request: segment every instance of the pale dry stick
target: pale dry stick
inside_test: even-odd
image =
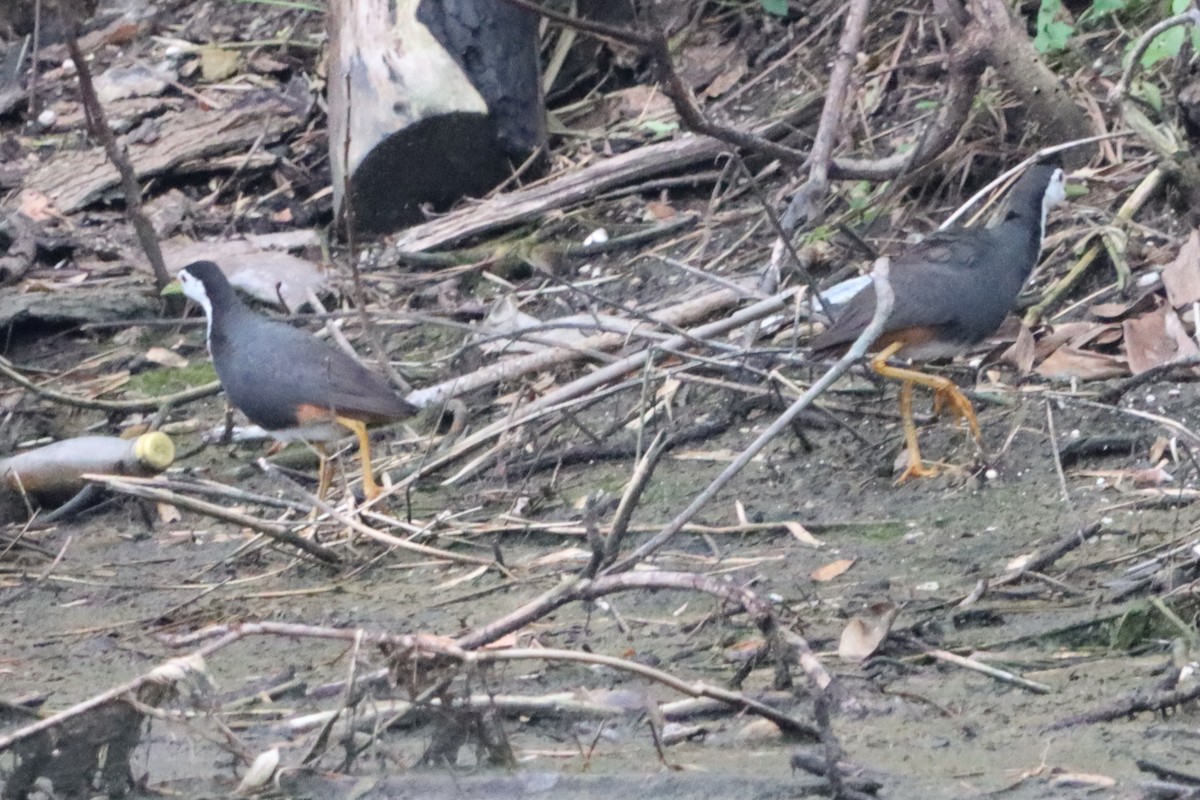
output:
[[[221,387],[220,382],[216,381],[173,394],[145,400],[110,401],[79,397],[44,387],[32,381],[18,371],[8,359],[0,357],[0,374],[8,378],[17,384],[53,402],[74,407],[96,410],[124,412],[145,412],[156,411],[165,405],[176,405],[193,401],[217,394]]]
[[[1048,431],[1055,463],[1056,472],[1058,477],[1063,499],[1069,510],[1075,510],[1069,492],[1057,439],[1053,415],[1049,399],[1044,400],[1047,421]]]
[[[492,664],[509,661],[528,660],[565,661],[598,665],[645,677],[691,697],[713,699],[738,708],[774,722],[784,733],[814,739],[819,738],[819,732],[812,726],[744,694],[699,682],[689,682],[661,670],[629,660],[589,652],[550,648],[522,649],[522,648],[470,651],[463,660],[467,665]]]
[[[471,564],[479,566],[500,566],[492,559],[486,559],[474,556],[454,553],[450,551],[409,541],[392,535],[371,527],[340,511],[332,505],[311,494],[307,499],[311,504],[338,523],[370,539],[386,546],[414,553],[459,563]],[[261,458],[258,465],[269,474],[276,474],[278,469]]]
[[[78,42],[78,21],[68,21],[67,26],[67,37],[66,42],[69,54],[75,63],[81,98],[90,132],[99,139],[109,160],[119,175],[124,197],[125,213],[151,266],[157,288],[162,291],[170,282],[171,278],[167,271],[156,231],[146,214],[142,202],[142,191],[134,169],[108,122],[102,105],[97,95],[91,75],[91,70],[86,61]]]
[[[884,256],[876,261],[873,273],[877,302],[872,320],[841,359],[837,362],[761,434],[728,466],[681,512],[657,534],[619,562],[605,569],[605,574],[627,570],[659,549],[687,523],[737,475],[781,432],[789,427],[795,418],[863,356],[882,332],[891,314],[895,296],[888,276],[890,260]]]
[[[450,451],[427,464],[421,471],[411,474],[395,486],[401,487],[436,469],[440,468],[537,416],[545,409],[580,397],[632,371],[640,369],[650,359],[650,349],[638,352],[596,370],[583,377],[549,392],[525,407],[511,419],[492,424],[458,442]],[[661,343],[661,347],[682,348],[690,341],[714,338],[754,320],[785,309],[796,289],[789,289],[717,320],[689,329],[686,335],[671,336]],[[457,394],[531,369],[542,369],[547,362],[540,353],[529,357],[517,357],[461,378],[443,383],[428,390],[424,402],[418,402],[413,396],[423,392],[409,394],[408,401],[420,406],[443,394]],[[730,290],[720,290],[697,300],[674,307],[679,310],[686,306],[693,310],[705,308],[712,312],[737,302],[738,296]],[[463,479],[468,473],[465,469],[443,482],[450,485]],[[559,359],[575,355],[570,349],[565,348],[555,356]],[[548,362],[555,363],[554,356]]]
[[[948,651],[937,649],[925,650],[925,654],[938,660],[978,672],[1027,690],[1037,694],[1047,694],[1053,691],[1052,687],[1027,679],[1008,671],[999,669],[970,658],[963,657]]]
[[[289,545],[330,564],[340,563],[343,559],[337,553],[323,546],[299,536],[284,525],[277,524],[218,505],[143,483],[134,478],[99,474],[84,474],[84,479],[116,492],[175,505],[217,519],[250,528],[269,537],[277,542]]]
[[[507,358],[463,376],[459,376],[408,394],[405,399],[419,407],[442,401],[446,398],[472,392],[495,383],[515,378],[527,373],[540,371],[581,358],[591,351],[606,351],[626,346],[632,330],[590,336],[569,347],[558,347],[535,353]],[[728,289],[721,289],[691,300],[684,301],[652,314],[650,318],[668,325],[682,326],[719,312],[740,301],[744,293]],[[693,333],[692,339],[705,337]],[[677,346],[685,344],[682,340]]]
[[[660,459],[667,449],[668,439],[663,431],[660,431],[651,442],[643,458],[639,460],[614,515],[608,535],[602,538],[597,557],[593,557],[594,568],[588,570],[587,577],[594,577],[598,567],[602,568],[614,562],[619,554],[621,544],[626,534],[634,511]]]
[[[234,642],[252,635],[266,635],[348,641],[390,646],[405,653],[445,658],[469,666],[504,661],[537,659],[553,661],[567,661],[600,665],[646,677],[694,698],[710,698],[769,719],[786,732],[815,739],[817,735],[815,728],[775,709],[763,702],[743,694],[699,683],[690,683],[665,672],[624,659],[579,651],[551,649],[470,650],[446,638],[420,634],[398,635],[369,632],[359,628],[336,628],[290,623],[257,622],[226,626],[215,626],[169,641],[174,646],[216,636],[221,637],[192,654],[167,663],[207,656]],[[49,720],[43,720],[36,731],[20,730],[0,740],[0,749],[48,727]],[[119,696],[140,684],[132,682],[102,695],[107,699]],[[729,587],[728,596],[739,592],[735,587]],[[62,715],[54,715],[55,725],[62,721]],[[685,576],[702,580],[702,576]],[[617,576],[623,580],[632,576]]]

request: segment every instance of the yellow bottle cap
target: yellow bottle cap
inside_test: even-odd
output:
[[[134,443],[134,454],[138,461],[145,467],[159,471],[163,470],[172,463],[175,455],[175,449],[172,441],[168,435],[160,431],[156,431],[139,436]]]

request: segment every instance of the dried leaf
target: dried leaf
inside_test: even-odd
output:
[[[810,577],[813,581],[820,582],[827,582],[845,573],[852,567],[855,562],[853,559],[840,559],[828,563],[818,568],[810,573]]]
[[[784,526],[796,541],[817,548],[823,547],[824,543],[817,538],[800,523],[793,521],[783,522]]]
[[[566,562],[575,563],[588,561],[592,555],[590,550],[574,547],[569,547],[545,555],[527,562],[526,567],[540,567],[557,565]]]
[[[193,653],[189,655],[171,659],[152,670],[148,675],[149,679],[161,683],[175,683],[196,676],[207,676],[206,663],[201,655]]]
[[[1016,572],[1024,570],[1027,565],[1032,561],[1034,554],[1029,553],[1020,555],[1010,560],[1006,565],[1006,572]]]
[[[838,649],[838,656],[847,661],[861,662],[874,653],[886,637],[901,608],[889,603],[881,603],[871,607],[868,614],[855,617],[845,626],[840,639]]]
[[[1200,354],[1200,350],[1184,329],[1183,324],[1174,310],[1168,306],[1164,305],[1156,310],[1136,318],[1131,318],[1124,321],[1125,348],[1130,371],[1136,375],[1163,364]]]
[[[1200,230],[1194,229],[1174,260],[1163,269],[1161,276],[1171,306],[1177,308],[1200,300]]]
[[[146,361],[166,367],[181,368],[188,366],[188,360],[179,354],[166,348],[157,346],[149,349],[145,354]]]
[[[264,788],[271,780],[280,762],[280,752],[278,748],[273,748],[258,755],[235,790],[236,795],[246,795],[256,790]]]
[[[472,581],[486,573],[491,567],[487,565],[483,565],[462,575],[457,576],[433,587],[433,592],[444,591],[464,583]]]
[[[178,508],[172,504],[164,502],[157,502],[156,507],[159,518],[163,523],[171,524],[182,520],[182,515]]]
[[[18,197],[18,211],[22,214],[35,222],[42,222],[52,219],[61,219],[63,215],[54,207],[49,196],[43,192],[33,189],[24,189]]]
[[[702,94],[707,98],[716,98],[723,94],[738,83],[748,70],[745,62],[741,61],[728,70],[714,78]]]
[[[1126,303],[1108,302],[1094,305],[1089,308],[1089,312],[1091,315],[1101,319],[1108,320],[1118,319],[1126,314],[1130,308],[1130,304]]]
[[[1128,369],[1121,359],[1114,356],[1063,346],[1051,353],[1034,371],[1046,378],[1092,380],[1100,380],[1128,375]]]
[[[1077,337],[1092,331],[1098,327],[1095,322],[1070,322],[1056,325],[1037,340],[1035,351],[1035,360],[1042,360],[1058,349]]]
[[[202,75],[205,81],[218,82],[230,77],[236,73],[238,68],[238,53],[233,50],[228,50],[215,45],[206,45],[199,48]]]
[[[163,256],[170,273],[175,273],[193,261],[205,259],[220,263],[232,284],[262,301],[277,304],[282,301],[289,311],[295,311],[308,302],[308,291],[321,293],[326,285],[329,276],[319,265],[285,251],[298,246],[298,238],[246,237],[209,242],[199,242],[178,238],[162,243]]]
[[[645,219],[648,221],[664,221],[672,219],[678,214],[672,205],[663,201],[650,201],[646,203],[646,210]]]
[[[1021,373],[1028,373],[1032,369],[1035,358],[1035,344],[1032,334],[1027,325],[1021,321],[1015,342],[1002,354],[1001,361],[1011,364]]]

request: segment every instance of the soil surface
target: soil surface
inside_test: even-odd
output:
[[[919,394],[921,446],[941,475],[895,486],[904,458],[895,387],[852,372],[638,569],[693,573],[752,591],[807,642],[833,677],[831,730],[842,748],[846,779],[877,781],[877,795],[888,798],[1142,797],[1146,762],[1200,775],[1195,701],[1153,705],[1154,692],[1191,691],[1197,611],[1196,411],[1200,396],[1193,372],[1166,370],[1113,401],[1100,400],[1126,378],[1066,381],[1001,360],[1012,336],[934,370],[953,378],[974,399],[983,433],[979,445],[951,419],[930,415],[929,396]],[[311,510],[317,454],[300,443],[270,455],[264,441],[212,443],[227,411],[220,396],[162,410],[126,413],[64,404],[11,383],[2,383],[5,451],[85,434],[159,426],[173,437],[179,456],[157,486],[177,493],[144,500],[117,491],[77,517],[31,525],[22,502],[0,540],[0,737],[215,642],[212,627],[273,622],[401,635],[475,632],[548,592],[587,566],[589,509],[607,527],[639,456],[657,432],[696,432],[665,453],[635,508],[626,553],[666,525],[826,367],[806,360],[807,321],[793,328],[790,314],[753,343],[753,350],[659,353],[617,391],[598,392],[504,440],[506,449],[456,478],[472,454],[357,517],[360,526],[449,551],[462,560],[386,546],[350,526],[358,460],[348,442],[328,500],[338,517]],[[715,702],[703,714],[671,710],[685,695],[651,678],[597,663],[531,658],[470,667],[416,665],[370,642],[262,634],[213,651],[170,690],[142,696],[144,719],[120,703],[78,718],[58,739],[0,753],[0,783],[44,745],[88,772],[105,741],[112,764],[121,745],[138,793],[228,797],[260,754],[278,750],[277,786],[288,797],[794,798],[815,790],[818,780],[792,766],[797,751],[821,755],[814,741],[786,738],[774,724]],[[461,321],[476,323],[489,303],[514,296],[522,311],[545,320],[572,314],[655,310],[714,289],[713,279],[672,265],[711,269],[711,276],[756,281],[771,254],[762,200],[742,182],[689,184],[604,198],[536,225],[538,239],[577,243],[599,226],[617,234],[694,213],[704,224],[616,253],[480,276],[484,267],[447,270],[366,269],[363,298],[374,330],[364,334],[357,310],[342,315],[346,332],[370,364],[384,354],[417,387],[469,373],[501,354],[483,352]],[[136,245],[119,208],[98,205],[76,216],[120,245],[81,244],[65,273],[42,266],[19,295],[70,290],[69,313],[22,300],[10,314],[5,357],[38,382],[81,399],[140,400],[212,381],[202,323],[162,313],[147,272],[129,265]],[[768,657],[752,663],[763,634],[744,612],[697,591],[622,591],[593,602],[568,602],[494,645],[556,649],[627,659],[688,683],[736,688],[816,725],[813,690],[803,668],[790,664],[791,688]],[[919,179],[867,198],[881,208],[864,217],[860,185],[840,193],[830,205],[837,221],[888,252],[910,231],[924,230],[1025,152],[992,127],[1013,109],[999,105],[964,134],[1003,155],[939,161],[939,178]],[[180,225],[199,240],[329,223],[329,208],[295,201],[279,206],[274,176],[311,169],[312,193],[321,187],[319,146],[297,131],[285,144],[294,160],[277,170],[225,178],[173,176],[151,194],[186,196],[190,221]],[[1066,274],[1084,232],[1143,174],[1112,171],[1052,216],[1046,257],[1030,291],[1045,289]],[[291,9],[233,6],[228,18],[190,17],[192,3],[166,4],[170,29],[197,40],[232,41],[292,26],[292,35],[320,41],[321,20]],[[1119,288],[1107,263],[1075,286],[1036,336],[1046,342],[1054,324],[1087,321],[1101,327],[1113,319],[1090,313],[1100,303],[1163,304],[1161,283]],[[587,372],[572,363],[506,381],[467,397],[467,434],[507,417],[524,403]],[[375,431],[375,468],[393,483],[446,446],[433,414]],[[615,143],[653,142],[660,134],[565,91],[551,105],[579,131],[601,118],[612,141],[563,137],[560,155],[584,161]],[[1132,237],[1137,274],[1158,269],[1182,245],[1184,227],[1172,212],[1156,206]],[[804,240],[805,269],[792,269],[784,282],[834,283],[844,265],[862,261],[849,235]],[[188,497],[289,529],[336,551],[336,565],[300,553],[241,522],[198,511]],[[281,83],[314,67],[315,49],[243,56],[243,69]],[[766,119],[795,88],[777,77],[744,95],[739,113]],[[762,21],[759,9],[723,41],[766,53],[782,22]],[[866,659],[841,658],[842,638],[895,613],[887,635]],[[878,127],[920,116],[920,91],[889,101]],[[790,33],[831,47],[837,32],[813,17],[789,20]],[[759,161],[759,190],[783,199],[790,181]],[[1127,368],[1120,323],[1095,355]],[[905,27],[898,8],[879,18],[872,48]],[[72,102],[69,74],[48,76],[44,89],[58,103]],[[17,122],[9,121],[23,151],[53,157]],[[434,702],[408,714],[402,705],[444,679]],[[723,50],[703,36],[691,56],[717,64]],[[143,33],[130,51],[150,59],[163,46]],[[1062,552],[1036,569],[1020,574],[1027,559],[1054,546]],[[348,270],[337,271],[347,311],[354,297]],[[69,784],[71,763],[41,773]],[[824,73],[823,61],[775,74]],[[236,488],[242,497],[212,495],[212,484]],[[110,46],[96,67],[127,57]],[[749,348],[737,333],[719,344]]]

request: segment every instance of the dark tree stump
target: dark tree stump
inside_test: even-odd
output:
[[[330,149],[336,214],[362,232],[384,233],[423,220],[422,205],[443,209],[462,197],[486,193],[506,178],[545,142],[545,121],[539,72],[536,17],[496,0],[347,0],[330,5],[329,20],[331,43],[328,91]],[[347,174],[350,196],[346,204]]]

